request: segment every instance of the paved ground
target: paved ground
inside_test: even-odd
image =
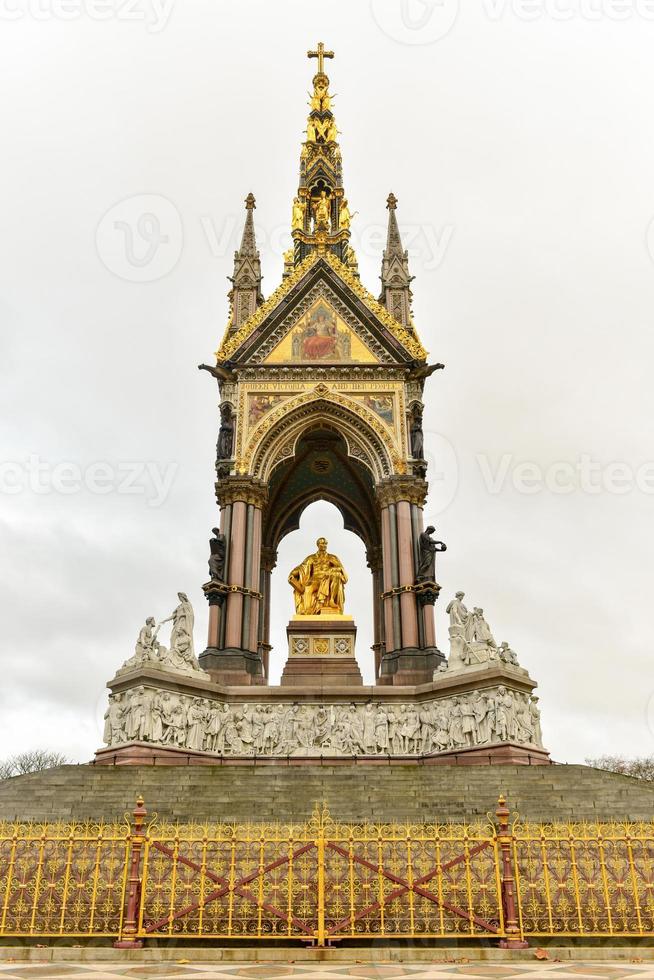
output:
[[[138,980],[234,980],[269,980],[343,980],[348,977],[363,980],[491,980],[654,980],[654,963],[602,961],[592,962],[560,962],[484,964],[462,960],[448,962],[436,960],[432,963],[376,964],[301,964],[285,963],[229,964],[193,962],[188,964],[183,961],[151,964],[59,963],[0,963],[0,980],[50,980],[118,980],[123,977]]]

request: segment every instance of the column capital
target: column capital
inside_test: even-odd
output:
[[[367,563],[372,572],[376,572],[382,570],[383,560],[383,553],[381,545],[374,545],[369,548],[366,553]]]
[[[428,483],[420,477],[394,476],[386,479],[377,485],[375,489],[378,502],[382,509],[390,504],[398,503],[403,501],[415,504],[420,508],[424,507],[428,489]]]
[[[277,557],[277,550],[272,547],[263,545],[261,549],[261,566],[264,571],[271,572],[276,567]]]
[[[216,497],[220,507],[239,502],[250,504],[260,509],[264,508],[268,499],[268,489],[266,484],[254,478],[239,476],[230,476],[217,480],[215,485]]]

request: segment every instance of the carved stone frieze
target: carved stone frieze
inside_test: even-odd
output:
[[[228,703],[209,697],[198,697],[142,684],[127,691],[111,695],[105,719],[105,742],[113,748],[134,740],[138,741],[236,757],[263,756],[421,756],[435,753],[511,742],[541,748],[542,740],[538,699],[502,684],[458,695],[417,702],[317,703]]]

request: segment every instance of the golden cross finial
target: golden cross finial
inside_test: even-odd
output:
[[[323,42],[319,42],[316,51],[309,50],[307,53],[308,58],[318,58],[318,74],[324,74],[324,58],[334,59],[334,51],[326,51]]]

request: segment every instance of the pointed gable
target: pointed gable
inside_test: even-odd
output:
[[[404,327],[361,284],[348,267],[332,254],[320,254],[316,249],[283,280],[282,284],[237,331],[227,331],[217,355],[218,362],[279,363],[360,363],[401,364],[424,359],[427,354],[413,331]],[[321,330],[326,338],[333,335],[333,340],[304,342],[312,337],[320,335]],[[311,361],[301,360],[306,353],[312,356]]]
[[[271,364],[293,363],[300,364],[334,363],[343,364],[363,364],[380,363],[378,359],[362,340],[358,332],[341,317],[327,298],[319,296],[309,308],[286,333],[265,359],[264,363]]]

